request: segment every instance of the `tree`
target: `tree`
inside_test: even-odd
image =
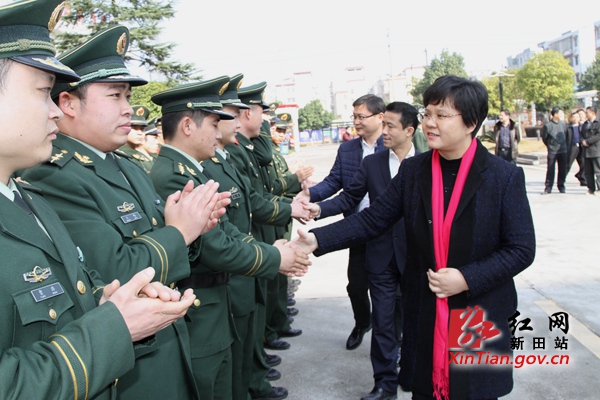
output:
[[[143,105],[149,108],[150,112],[150,118],[155,117],[161,116],[161,107],[153,103],[151,100],[152,95],[167,89],[175,85],[172,83],[166,83],[162,82],[152,81],[146,85],[134,87],[132,89],[132,95],[130,101],[131,105]]]
[[[310,101],[305,107],[299,109],[298,124],[300,131],[307,130],[320,129],[333,121],[334,117],[333,113],[325,110],[319,99]]]
[[[120,24],[128,27],[130,31],[130,46],[125,60],[135,62],[149,71],[163,76],[169,81],[181,82],[197,78],[192,76],[194,69],[193,64],[171,61],[167,61],[175,45],[171,43],[157,43],[156,39],[163,29],[159,27],[160,21],[174,17],[173,0],[71,0],[69,9],[63,14],[61,21],[68,27],[57,32],[54,41],[58,52],[63,52],[77,46],[87,39],[92,34],[112,24]]]
[[[416,102],[421,103],[424,91],[439,77],[450,74],[466,78],[468,75],[464,68],[464,59],[461,54],[454,53],[450,54],[448,50],[443,50],[439,58],[434,58],[429,66],[425,68],[423,79],[419,80],[415,78],[412,79],[412,84],[413,88],[410,94],[412,95]]]
[[[524,98],[527,102],[534,102],[538,105],[540,109],[549,110],[555,106],[569,107],[574,103],[573,93],[574,71],[567,61],[559,52],[553,51],[546,51],[532,57],[517,73],[516,79],[517,83],[523,92]]]
[[[524,104],[523,98],[524,94],[516,80],[516,75],[518,70],[510,70],[505,72],[508,75],[515,75],[511,77],[509,76],[502,77],[503,93],[503,107],[511,112],[521,112]],[[480,80],[488,90],[489,102],[489,115],[499,115],[501,106],[499,90],[500,77],[491,76]]]
[[[588,90],[600,90],[600,51],[596,53],[596,58],[588,68],[582,76],[580,81],[579,90],[583,91]]]

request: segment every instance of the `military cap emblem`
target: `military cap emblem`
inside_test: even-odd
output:
[[[141,116],[145,115],[144,114],[144,109],[141,107],[137,109],[136,114],[136,115]]]
[[[286,121],[288,118],[288,114],[284,114],[280,116],[280,119],[284,121]]]
[[[52,32],[56,26],[60,19],[65,7],[65,2],[62,2],[55,8],[50,17],[48,24],[48,28],[49,32]]]
[[[118,211],[123,213],[132,211],[135,207],[136,206],[132,203],[124,202],[123,204],[117,207]]]
[[[118,55],[123,55],[125,51],[127,44],[127,34],[125,33],[123,33],[119,38],[117,42],[117,46],[116,50]]]
[[[36,265],[32,272],[28,272],[23,274],[23,277],[26,282],[34,283],[41,282],[45,280],[51,275],[52,275],[50,268],[42,268]]]
[[[90,164],[94,162],[87,156],[85,155],[81,155],[77,152],[74,153],[74,154],[77,159],[82,163],[85,164]]]
[[[218,93],[220,97],[222,95],[224,94],[227,89],[229,85],[229,82],[226,82],[221,88]]]

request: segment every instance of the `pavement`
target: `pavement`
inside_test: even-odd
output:
[[[586,188],[580,187],[571,170],[567,180],[567,194],[561,194],[555,189],[552,195],[542,195],[545,176],[545,165],[523,165],[529,199],[536,229],[537,251],[534,263],[515,278],[519,299],[519,322],[529,317],[533,331],[517,331],[524,339],[524,350],[516,352],[529,360],[546,358],[542,365],[526,365],[514,369],[515,388],[505,399],[555,400],[600,399],[600,269],[594,246],[600,246],[600,193],[596,196],[586,195]],[[287,339],[291,344],[291,349],[283,351],[268,351],[282,356],[283,362],[277,367],[283,377],[271,384],[288,388],[290,400],[328,400],[359,399],[373,388],[372,368],[369,357],[371,333],[366,334],[363,343],[358,349],[351,351],[345,350],[345,342],[354,325],[352,312],[345,288],[346,284],[347,249],[316,258],[311,256],[313,264],[296,292],[297,307],[300,311],[292,327],[303,329],[303,335]],[[320,181],[325,177],[333,164],[338,146],[334,144],[303,147],[286,157],[291,168],[301,164],[315,166],[314,181]],[[549,329],[549,316],[558,312],[566,312],[569,317],[569,329],[566,335],[557,328]],[[297,223],[295,227],[305,230],[336,221],[340,217],[334,217],[313,222],[304,227]],[[567,349],[554,350],[556,337],[566,339]],[[545,338],[545,348],[533,350],[534,338]],[[561,365],[552,365],[548,360],[554,355],[564,355]],[[398,399],[411,399],[410,394],[399,390]]]

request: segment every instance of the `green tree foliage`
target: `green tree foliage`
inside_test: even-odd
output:
[[[298,126],[301,131],[308,130],[320,129],[333,121],[334,117],[333,113],[326,111],[318,99],[310,101],[304,108],[299,109]]]
[[[521,112],[525,103],[523,99],[524,94],[520,87],[517,83],[516,76],[518,70],[510,70],[505,72],[506,74],[515,76],[503,76],[502,78],[492,76],[485,78],[481,81],[488,90],[489,102],[489,116],[495,116],[499,115],[501,106],[499,87],[500,79],[502,79],[503,91],[503,107],[512,113],[517,112]]]
[[[588,90],[600,90],[600,51],[596,53],[596,58],[591,65],[585,72],[581,77],[579,89],[583,91]]]
[[[171,43],[159,43],[155,41],[161,32],[160,21],[174,17],[173,0],[71,0],[69,10],[63,14],[61,20],[63,29],[56,32],[55,42],[58,52],[63,52],[76,46],[86,40],[92,34],[112,24],[119,24],[127,26],[130,30],[130,47],[125,59],[146,68],[150,72],[160,74],[170,81],[182,82],[197,78],[192,76],[194,72],[194,64],[168,61],[175,45]]]
[[[524,98],[527,102],[533,101],[541,109],[548,110],[555,106],[570,107],[573,103],[573,93],[574,71],[565,58],[559,53],[555,51],[546,51],[532,57],[517,73],[516,79],[517,83],[523,92]]]
[[[419,80],[413,78],[412,82],[413,88],[410,94],[412,95],[416,103],[422,103],[422,96],[425,90],[439,77],[450,74],[466,78],[468,75],[464,67],[464,59],[461,54],[453,53],[452,54],[447,50],[443,50],[439,58],[434,58],[429,66],[425,68],[423,79]]]
[[[155,117],[161,116],[161,107],[153,103],[151,100],[152,95],[167,89],[175,85],[172,83],[168,83],[152,81],[145,85],[141,86],[133,87],[130,102],[133,105],[144,105],[149,108],[150,112],[150,118]]]

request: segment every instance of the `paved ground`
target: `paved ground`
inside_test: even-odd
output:
[[[515,279],[519,294],[519,309],[522,318],[530,318],[534,331],[525,335],[525,348],[520,354],[528,356],[551,356],[556,353],[569,355],[569,365],[527,365],[515,371],[515,389],[506,399],[550,400],[555,399],[600,399],[600,267],[594,252],[600,244],[600,196],[587,196],[571,173],[567,180],[567,194],[556,194],[541,196],[545,174],[545,166],[524,166],[537,235],[537,254],[534,264]],[[304,277],[296,296],[299,311],[294,327],[303,329],[304,333],[298,337],[289,339],[292,349],[276,352],[283,357],[283,362],[278,368],[284,376],[274,385],[288,387],[290,400],[327,400],[358,399],[370,391],[373,385],[371,364],[369,358],[370,332],[366,336],[362,346],[353,352],[345,350],[345,342],[353,326],[352,311],[345,291],[346,277],[347,251],[341,251],[318,258],[312,257],[313,265],[308,275]],[[333,163],[338,145],[323,145],[303,148],[287,157],[291,166],[301,163],[316,166],[315,180],[319,181],[325,177]],[[568,349],[561,352],[553,350],[556,331],[549,332],[547,316],[565,310],[569,315]],[[532,350],[533,336],[546,338],[546,350]],[[336,217],[328,220],[312,222],[311,227],[335,221]],[[409,394],[399,392],[399,399],[411,399]]]

